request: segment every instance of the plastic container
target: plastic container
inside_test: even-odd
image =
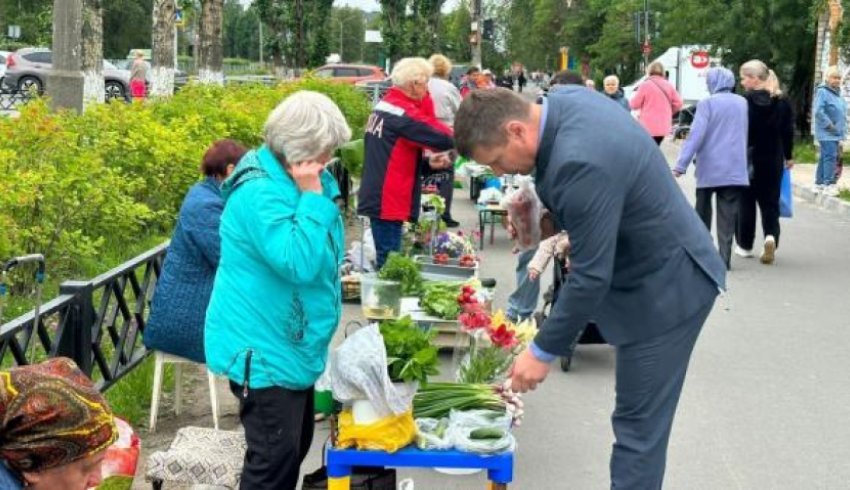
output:
[[[314,393],[314,413],[319,413],[329,415],[333,413],[333,407],[334,403],[332,393],[331,391],[322,391],[316,390]]]
[[[372,274],[361,275],[361,307],[363,314],[366,318],[376,320],[397,318],[400,314],[402,293],[400,282],[387,280],[378,279],[376,275]]]

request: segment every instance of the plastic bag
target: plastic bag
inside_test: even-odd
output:
[[[354,265],[355,270],[366,272],[372,272],[376,271],[376,250],[374,240],[371,232],[371,228],[364,228],[362,235],[362,241],[353,241],[346,255],[346,261]]]
[[[337,348],[331,354],[329,374],[331,390],[335,399],[343,403],[351,403],[357,400],[370,400],[379,418],[403,414],[410,410],[418,383],[395,384],[391,381],[387,368],[387,356],[382,337],[377,324],[371,324],[358,330],[351,335]]]
[[[417,429],[416,443],[418,448],[424,450],[446,450],[450,449],[454,446],[448,436],[448,427],[450,422],[448,418],[437,419],[433,418],[417,418],[415,422]]]
[[[787,218],[793,217],[793,193],[791,179],[791,174],[788,168],[784,168],[780,191],[780,217]]]
[[[102,483],[95,488],[123,489],[130,490],[136,473],[141,447],[141,440],[129,424],[121,418],[114,418],[118,431],[118,438],[112,445],[107,448],[101,469]]]
[[[501,205],[506,209],[516,231],[517,237],[517,245],[520,250],[531,250],[538,246],[541,236],[540,219],[542,211],[542,205],[531,182],[527,179],[522,179],[519,183],[517,190],[507,195]]]
[[[337,447],[342,448],[356,447],[361,450],[379,450],[392,453],[410,444],[416,436],[417,432],[411,409],[401,414],[384,418],[372,424],[362,425],[355,425],[351,410],[344,410],[339,417],[339,431]]]
[[[510,414],[487,410],[477,410],[463,411],[451,410],[450,417],[448,436],[456,450],[481,454],[494,454],[514,450],[516,442],[510,431],[512,418]],[[503,436],[499,438],[487,439],[472,438],[472,433],[480,429],[489,429],[502,432]]]
[[[487,204],[491,202],[500,202],[504,199],[504,194],[498,189],[490,187],[491,188],[485,188],[480,191],[477,203],[483,205]]]

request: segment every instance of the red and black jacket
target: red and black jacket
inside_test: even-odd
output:
[[[422,151],[427,148],[438,152],[452,149],[454,145],[451,129],[437,120],[433,103],[429,95],[420,101],[410,98],[394,86],[376,106],[367,123],[365,134],[365,163],[359,192],[358,215],[390,221],[411,221],[418,217],[419,210],[420,180],[423,162]]]

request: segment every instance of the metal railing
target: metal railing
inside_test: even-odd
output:
[[[36,96],[33,92],[15,90],[13,91],[0,91],[0,111],[12,111],[17,110],[18,107],[30,101]]]
[[[94,380],[99,390],[105,391],[115,384],[119,379],[137,367],[149,353],[142,340],[147,314],[156,283],[160,275],[168,246],[167,242],[93,279],[85,281],[65,281],[60,286],[60,295],[41,306],[41,314],[36,317],[35,309],[0,326],[0,364],[5,368],[14,365],[28,365],[50,357],[64,356],[73,359],[83,371]],[[28,342],[37,342],[33,349],[28,348]]]

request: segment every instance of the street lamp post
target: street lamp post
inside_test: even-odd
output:
[[[339,50],[340,62],[344,61],[343,50],[343,24],[342,19],[338,19],[339,27]]]

